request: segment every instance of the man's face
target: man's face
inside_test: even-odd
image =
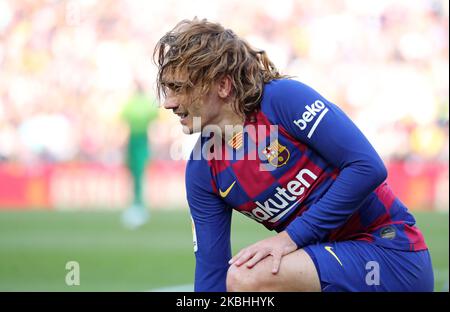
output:
[[[183,127],[183,132],[187,134],[191,134],[196,132],[200,132],[203,127],[207,125],[217,124],[220,120],[221,116],[220,111],[221,107],[217,93],[217,87],[213,84],[208,92],[204,96],[199,96],[200,92],[200,88],[192,89],[187,95],[187,92],[183,92],[181,87],[184,81],[180,75],[172,75],[171,79],[167,78],[165,82],[166,91],[166,95],[164,103],[164,108],[172,110],[180,119],[180,122]],[[196,120],[194,125],[194,117],[201,118]]]

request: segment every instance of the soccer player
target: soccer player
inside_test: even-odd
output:
[[[131,229],[135,229],[146,223],[150,217],[149,210],[145,207],[143,199],[143,180],[148,160],[150,155],[147,131],[150,123],[156,118],[158,113],[157,108],[153,100],[146,95],[145,91],[139,82],[135,81],[136,90],[130,99],[125,104],[121,113],[122,120],[128,125],[129,131],[126,153],[126,160],[127,168],[131,176],[133,188],[133,201],[131,206],[122,214],[121,218],[123,225]]]
[[[160,39],[153,53],[159,70],[157,80],[160,97],[164,97],[164,107],[179,116],[185,133],[202,132],[201,136],[187,165],[186,174],[187,197],[193,221],[194,249],[196,258],[195,291],[432,291],[434,282],[430,256],[422,234],[416,226],[414,218],[386,183],[387,172],[382,160],[363,134],[338,106],[330,102],[309,86],[281,75],[264,51],[254,49],[231,30],[206,20],[184,20]],[[245,248],[231,258],[230,231],[232,208],[278,233]]]

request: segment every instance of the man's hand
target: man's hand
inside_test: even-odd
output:
[[[290,237],[287,232],[283,231],[275,236],[260,241],[250,246],[243,249],[230,260],[228,264],[234,264],[237,266],[244,264],[250,269],[260,261],[269,255],[273,256],[273,262],[272,273],[275,274],[278,272],[281,260],[283,256],[297,250],[297,245]]]

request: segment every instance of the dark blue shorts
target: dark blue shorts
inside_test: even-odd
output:
[[[344,242],[324,243],[308,246],[304,248],[313,260],[319,275],[322,291],[326,292],[339,291],[347,291],[370,292],[374,291],[395,292],[429,292],[434,290],[434,278],[431,260],[428,250],[414,252],[389,249],[362,241],[346,241]]]

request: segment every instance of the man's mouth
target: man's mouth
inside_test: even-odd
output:
[[[176,115],[180,117],[180,122],[183,123],[185,121],[189,114],[184,112],[183,113],[179,112],[180,113],[175,113]]]
[[[188,113],[174,113],[177,115],[181,118],[184,118],[188,116]]]

